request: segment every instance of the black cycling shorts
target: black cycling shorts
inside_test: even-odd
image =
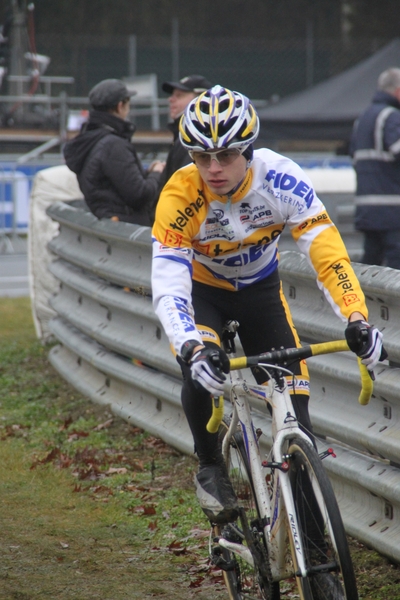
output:
[[[238,335],[244,351],[247,356],[254,355],[283,347],[295,347],[300,345],[287,302],[284,297],[277,269],[268,278],[235,292],[210,286],[193,281],[192,299],[195,315],[195,320],[199,330],[210,330],[218,335],[218,344],[223,326],[228,320],[235,320],[239,322]],[[292,370],[299,375],[302,371],[304,376],[309,376],[303,362],[302,370],[298,366]],[[263,383],[262,376],[254,375],[259,383]],[[207,334],[203,339],[206,345],[208,338]]]
[[[235,292],[210,286],[193,281],[192,299],[195,315],[195,321],[199,331],[204,332],[203,341],[205,345],[219,344],[224,324],[231,319],[239,322],[238,335],[246,356],[254,355],[283,347],[295,347],[300,345],[287,303],[284,297],[278,272],[276,271],[266,279]],[[207,433],[206,428],[212,409],[210,394],[192,382],[189,368],[183,365],[182,368],[184,383],[182,390],[182,402],[195,442],[195,446],[200,460],[203,464],[211,462],[216,455],[217,447],[216,435]],[[306,430],[312,431],[308,413],[308,389],[303,392],[293,397],[294,408],[298,419]],[[308,371],[304,360],[290,367],[296,375],[300,375],[308,381]],[[253,373],[258,383],[265,382],[265,373],[254,368]]]

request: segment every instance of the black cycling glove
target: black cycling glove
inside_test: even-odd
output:
[[[229,359],[224,351],[220,348],[206,348],[204,347],[194,354],[189,361],[192,378],[213,395],[218,396],[223,394],[224,384],[226,378],[225,374],[229,373]]]
[[[371,372],[379,361],[385,360],[388,356],[386,351],[383,346],[382,341],[382,333],[374,326],[369,325],[365,320],[357,320],[349,323],[345,331],[346,340],[350,349],[362,359],[361,361]]]

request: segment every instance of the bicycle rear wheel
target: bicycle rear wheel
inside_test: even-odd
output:
[[[348,544],[340,513],[330,481],[317,453],[311,444],[301,438],[295,438],[291,442],[288,452],[289,476],[305,554],[308,573],[307,577],[296,577],[301,600],[358,600],[357,587]]]
[[[225,539],[241,544],[245,548],[252,548],[256,556],[255,566],[251,566],[237,554],[223,548],[221,555],[230,568],[223,573],[230,600],[280,600],[279,583],[272,581],[267,552],[263,537],[263,530],[255,496],[253,484],[244,443],[241,431],[239,429],[230,440],[228,468],[232,484],[238,499],[241,513],[237,524],[230,524],[219,530],[219,534]],[[220,430],[220,437],[223,438],[229,426],[229,421],[225,418]]]

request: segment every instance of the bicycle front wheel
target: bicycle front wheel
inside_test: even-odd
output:
[[[348,544],[340,513],[329,478],[314,447],[302,438],[295,438],[291,442],[288,452],[290,469],[289,474],[300,533],[306,558],[307,576],[303,578],[297,574],[296,579],[301,600],[358,600],[357,587]]]
[[[255,556],[254,566],[251,565],[238,554],[225,549],[223,551],[223,557],[230,568],[223,573],[230,600],[280,600],[279,583],[272,581],[267,551],[264,541],[262,523],[257,504],[249,464],[241,431],[238,429],[230,441],[228,467],[231,481],[239,502],[241,513],[237,524],[229,524],[218,531],[222,537],[233,542],[241,544],[244,549],[252,548],[252,552]],[[223,438],[229,425],[229,421],[225,418],[221,426],[220,437]]]

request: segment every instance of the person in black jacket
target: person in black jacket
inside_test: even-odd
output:
[[[164,162],[154,161],[146,173],[131,141],[135,126],[127,120],[130,109],[130,97],[136,92],[129,92],[124,83],[117,79],[108,79],[100,82],[88,93],[91,107],[88,121],[83,125],[79,134],[64,146],[64,155],[67,166],[76,173],[79,185],[90,211],[99,219],[106,218],[134,223],[151,227],[158,194],[160,176],[165,166]]]
[[[365,264],[384,265],[400,270],[400,68],[389,68],[379,75],[377,90],[370,105],[355,122],[350,145],[350,153],[353,157],[357,178],[355,228],[364,233],[364,254],[361,262]]]
[[[166,162],[166,166],[160,178],[159,187],[160,192],[165,184],[174,172],[184,166],[192,162],[187,150],[181,144],[179,138],[179,124],[180,118],[189,102],[203,92],[212,87],[212,85],[206,78],[201,75],[189,75],[176,82],[164,82],[162,85],[162,90],[169,94],[169,115],[172,121],[167,125],[173,134],[173,144],[169,151]]]

